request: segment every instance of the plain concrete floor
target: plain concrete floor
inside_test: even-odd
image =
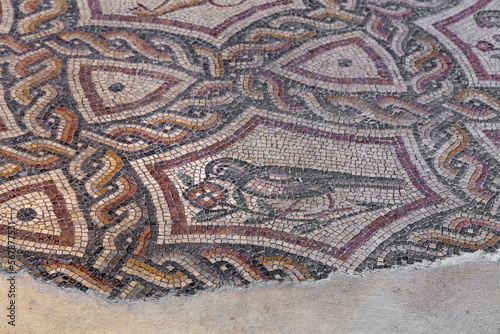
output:
[[[118,302],[111,303],[93,293],[85,294],[75,290],[65,290],[33,279],[26,273],[17,275],[16,289],[18,294],[16,328],[8,327],[5,315],[0,324],[0,333],[225,333],[472,333],[477,334],[500,333],[500,270],[498,254],[474,253],[436,263],[368,273],[361,276],[351,276],[344,274],[335,274],[329,279],[317,282],[296,284],[262,284],[243,290],[230,290],[201,293],[197,296],[185,297],[167,297],[157,301],[144,301],[132,303]],[[7,276],[3,273],[0,277],[1,310],[6,308]]]

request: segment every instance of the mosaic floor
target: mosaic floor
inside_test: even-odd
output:
[[[12,0],[0,0],[0,260],[5,269],[27,269],[32,275],[68,287],[93,290],[111,299],[143,299],[172,293],[189,294],[208,288],[273,280],[318,280],[336,271],[352,273],[439,258],[476,250],[495,251],[500,243],[500,0]]]

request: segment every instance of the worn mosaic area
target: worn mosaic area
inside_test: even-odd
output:
[[[255,281],[320,279],[335,271],[358,272],[482,249],[491,252],[500,246],[500,63],[500,0],[0,0],[0,242],[3,266],[9,267],[8,256],[16,252],[15,267],[62,285],[94,290],[109,298],[137,299],[230,285],[241,286]]]

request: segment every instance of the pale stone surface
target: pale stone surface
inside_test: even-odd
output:
[[[225,333],[483,333],[500,333],[500,277],[499,254],[489,255],[480,252],[428,265],[420,265],[397,269],[369,273],[359,276],[336,274],[329,279],[313,283],[291,284],[262,284],[251,289],[204,292],[197,296],[164,298],[159,301],[152,301],[129,303],[121,302],[111,303],[92,293],[84,294],[75,290],[65,290],[34,280],[25,273],[17,275],[16,289],[18,294],[16,328],[8,326],[4,315],[0,327],[0,333]],[[4,297],[7,290],[7,278],[4,273],[0,278],[0,291]],[[2,297],[4,311],[7,299]]]

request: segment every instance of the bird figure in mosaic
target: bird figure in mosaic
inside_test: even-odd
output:
[[[236,185],[245,191],[261,197],[278,198],[297,198],[315,196],[333,191],[339,188],[360,187],[375,187],[399,189],[402,187],[401,181],[396,179],[375,178],[358,176],[344,173],[328,172],[317,170],[310,170],[306,171],[301,168],[296,168],[280,166],[256,166],[243,161],[221,159],[208,165],[206,171],[208,179],[213,180],[219,180]]]
[[[358,176],[344,173],[328,172],[317,170],[309,170],[280,166],[257,166],[240,160],[230,159],[220,159],[208,164],[205,171],[206,177],[202,183],[194,185],[190,184],[185,196],[194,206],[204,210],[201,214],[205,220],[209,217],[221,217],[225,211],[228,215],[239,209],[261,217],[273,216],[282,219],[288,219],[305,221],[312,220],[323,220],[386,205],[391,201],[397,201],[398,194],[404,187],[403,183],[397,179],[374,178]],[[387,194],[371,201],[356,200],[356,197],[361,196],[370,188],[376,188],[390,190]],[[312,209],[311,204],[315,203],[316,209]]]

